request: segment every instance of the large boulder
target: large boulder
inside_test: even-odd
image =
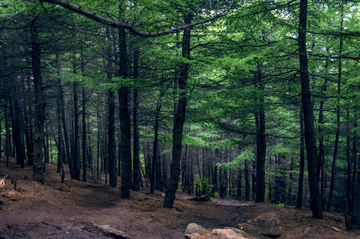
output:
[[[281,235],[281,233],[280,220],[276,214],[277,213],[264,213],[254,219],[246,221],[248,222],[243,224],[238,224],[238,228],[240,228],[244,230],[249,232],[252,231],[256,231],[261,233],[262,235],[272,237],[277,237]]]

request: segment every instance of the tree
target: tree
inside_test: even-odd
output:
[[[319,193],[319,183],[317,150],[315,136],[313,109],[311,99],[311,95],[309,82],[308,61],[307,57],[306,38],[307,14],[308,3],[307,0],[300,0],[299,19],[299,31],[298,35],[299,55],[301,83],[301,89],[302,105],[304,114],[305,140],[307,156],[309,179],[310,194],[311,200],[311,205],[313,217],[323,219],[323,214],[321,200]]]

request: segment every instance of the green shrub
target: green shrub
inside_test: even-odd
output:
[[[195,188],[196,196],[199,197],[203,195],[210,197],[214,197],[214,196],[211,192],[213,185],[211,185],[208,178],[204,179],[206,178],[203,177],[197,181],[196,184]]]

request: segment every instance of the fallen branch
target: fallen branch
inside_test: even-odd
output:
[[[9,176],[7,175],[1,180],[0,184],[0,188],[4,187],[5,185],[5,178]]]

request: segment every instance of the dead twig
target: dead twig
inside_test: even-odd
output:
[[[5,178],[9,176],[7,175],[1,180],[0,184],[0,188],[4,187],[5,185]]]

